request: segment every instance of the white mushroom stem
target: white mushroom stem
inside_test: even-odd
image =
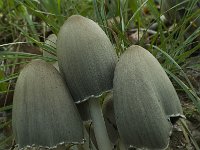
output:
[[[105,124],[101,108],[100,104],[98,100],[94,98],[90,98],[92,99],[89,99],[89,107],[90,111],[93,124],[94,128],[94,131],[97,143],[99,150],[112,150],[112,148],[108,135]]]
[[[88,133],[86,129],[85,128],[84,126],[84,136],[86,140],[86,143],[83,145],[84,149],[88,150],[86,149],[95,150],[96,150],[96,148],[93,143],[94,142],[90,141],[90,138]]]

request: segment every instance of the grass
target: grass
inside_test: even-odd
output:
[[[190,11],[199,0],[190,1],[188,8],[181,20],[174,22],[173,28],[169,28],[166,23],[162,20],[162,14],[153,0],[142,0],[138,1],[128,0],[113,0],[110,4],[108,0],[52,0],[51,3],[47,0],[40,1],[18,0],[4,0],[0,2],[0,19],[1,17],[0,25],[0,62],[5,63],[0,66],[0,93],[5,96],[13,92],[14,88],[14,85],[19,73],[19,65],[23,65],[27,63],[32,59],[43,59],[47,61],[56,61],[56,59],[42,56],[42,51],[44,50],[53,54],[56,54],[55,49],[45,44],[44,41],[48,34],[52,33],[57,34],[61,25],[70,16],[74,14],[79,14],[90,18],[98,22],[109,37],[115,47],[116,51],[119,56],[132,44],[127,35],[131,29],[138,31],[138,36],[142,35],[136,43],[149,50],[159,61],[177,88],[177,89],[181,89],[187,94],[200,113],[200,99],[196,92],[196,91],[186,74],[183,67],[187,58],[191,57],[194,53],[200,49],[200,43],[194,39],[200,37],[200,27],[195,27],[197,28],[190,33],[191,26],[195,26],[194,24],[190,24],[190,20],[195,18],[199,20],[200,14],[200,10],[193,12]],[[29,45],[32,47],[39,47],[40,54],[35,54],[28,52],[24,52],[20,50],[23,45]],[[0,107],[0,111],[8,111],[12,109],[12,104],[11,104]],[[9,137],[0,142],[0,149],[7,141],[11,141],[12,138]],[[153,24],[157,24],[157,30],[151,34],[149,33]],[[7,123],[0,124],[0,130],[10,123],[9,119]],[[147,14],[144,13],[146,8],[148,10]],[[169,12],[169,8],[164,14]],[[177,5],[170,9],[178,7]],[[112,21],[107,21],[112,19]]]

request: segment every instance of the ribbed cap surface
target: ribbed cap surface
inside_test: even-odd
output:
[[[34,60],[25,67],[21,72],[18,78],[14,94],[13,109],[13,118],[12,122],[14,134],[17,143],[21,148],[28,145],[32,146],[34,144],[37,146],[45,146],[52,147],[62,142],[70,143],[73,142],[82,142],[83,138],[82,122],[71,96],[63,80],[56,69],[51,65],[41,60]]]
[[[116,121],[120,135],[120,136],[128,146],[131,146],[139,148],[160,149],[168,146],[171,129],[171,125],[168,120],[168,116],[173,114],[182,113],[182,111],[180,103],[176,93],[169,79],[157,60],[146,50],[139,46],[130,46],[126,51],[121,57],[116,67],[114,77],[114,85],[113,92],[114,106]]]
[[[117,56],[112,45],[110,41],[102,29],[93,21],[87,18],[78,15],[74,15],[69,18],[68,19],[61,28],[58,35],[57,44],[57,51],[59,68],[63,73],[68,86],[73,98],[77,103],[86,100],[91,96],[97,97],[103,93],[112,89],[112,85],[114,70],[117,58]]]
[[[52,34],[48,36],[45,42],[45,44],[52,48],[56,49],[56,45],[57,37],[55,34]],[[54,58],[57,59],[55,58],[57,57],[52,54],[44,50],[43,51],[43,56]]]

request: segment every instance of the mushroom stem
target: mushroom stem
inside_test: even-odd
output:
[[[105,124],[101,108],[99,101],[96,99],[92,98],[90,99],[89,100],[89,107],[91,115],[92,121],[93,121],[95,137],[96,137],[97,143],[99,150],[112,150],[112,148],[108,135]]]
[[[87,149],[92,150],[97,150],[93,143],[93,141],[90,141],[90,138],[88,133],[86,129],[85,128],[84,126],[84,136],[86,140],[86,142],[83,147],[87,150]]]

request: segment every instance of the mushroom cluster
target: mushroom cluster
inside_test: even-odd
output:
[[[92,149],[95,150],[112,150],[117,145],[120,150],[131,148],[164,149],[168,146],[173,123],[180,117],[184,117],[179,99],[173,86],[157,59],[146,50],[139,46],[132,46],[127,49],[119,59],[109,39],[97,23],[87,18],[77,15],[75,15],[68,18],[60,29],[58,36],[52,35],[48,39],[57,45],[47,42],[46,43],[56,48],[59,69],[56,70],[53,65],[42,60],[34,60],[27,65],[21,72],[17,81],[15,90],[13,106],[13,118],[12,122],[15,140],[19,148],[27,148],[28,146],[53,149],[58,149],[63,146],[73,150],[80,149],[76,147],[71,147],[68,145],[79,144],[84,145],[80,148],[86,150]],[[48,53],[44,53],[44,57],[54,57]]]

